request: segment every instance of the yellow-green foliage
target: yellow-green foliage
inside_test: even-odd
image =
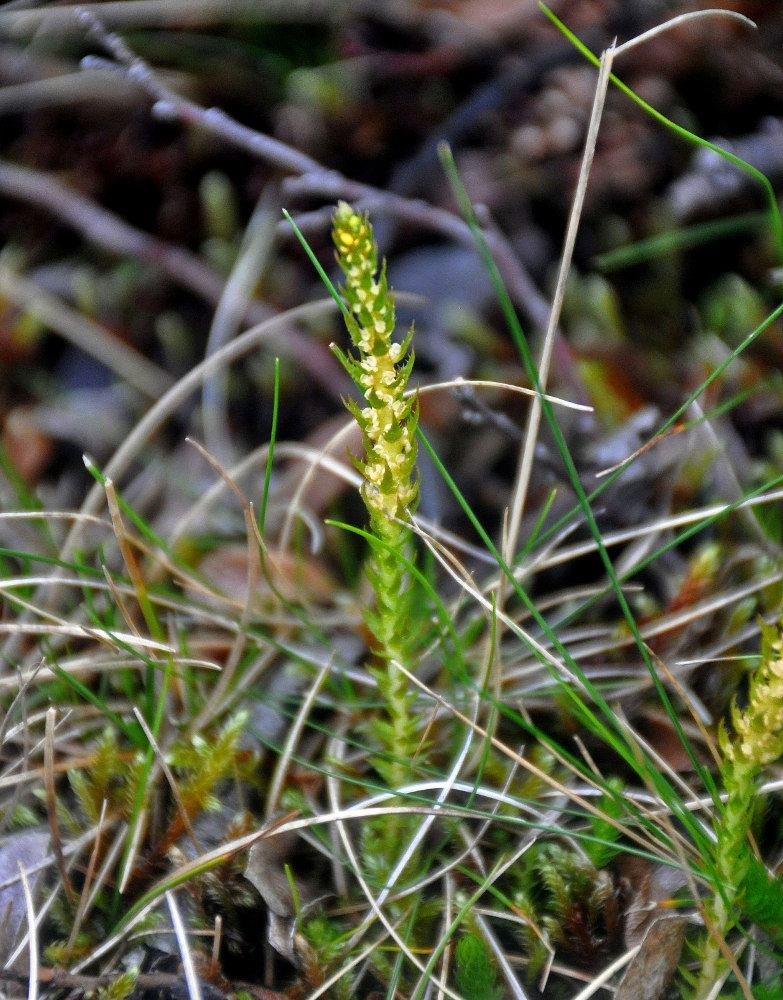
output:
[[[456,949],[456,982],[458,990],[466,1000],[498,1000],[503,994],[503,988],[496,985],[497,974],[484,941],[475,934],[469,933],[459,939]]]
[[[731,711],[734,735],[730,737],[722,723],[719,732],[719,742],[723,757],[721,774],[727,797],[724,809],[718,814],[716,828],[717,839],[716,858],[722,882],[729,892],[739,892],[749,866],[750,850],[747,839],[748,824],[752,801],[757,789],[757,778],[762,768],[776,761],[783,753],[783,636],[778,629],[764,629],[761,665],[750,680],[747,707],[741,711],[734,700]]]
[[[188,815],[193,816],[201,810],[219,811],[222,805],[217,795],[219,783],[232,774],[237,764],[238,742],[247,720],[247,713],[241,711],[228,721],[222,730],[209,740],[197,734],[189,742],[175,744],[169,755],[169,760],[177,776],[180,798]]]
[[[725,966],[718,939],[726,935],[736,921],[735,906],[748,888],[746,883],[753,859],[748,841],[748,824],[761,770],[783,756],[783,631],[779,628],[764,628],[760,667],[750,679],[747,706],[740,711],[735,700],[730,711],[734,735],[730,736],[722,723],[719,732],[719,743],[722,754],[721,775],[727,798],[724,806],[716,812],[715,825],[716,839],[714,863],[718,884],[714,898],[708,908],[708,915],[715,931],[704,941],[701,967],[694,997],[698,1000],[706,997]]]
[[[530,920],[530,925],[522,927],[519,932],[528,960],[526,975],[533,981],[547,957],[547,948],[562,954],[564,961],[589,966],[610,945],[616,930],[618,916],[614,882],[607,872],[600,870],[576,848],[552,842],[543,842],[530,850],[513,874],[516,883],[510,894],[517,909]]]
[[[246,713],[237,713],[216,733],[178,741],[168,750],[167,757],[177,783],[179,809],[170,804],[168,824],[153,837],[151,830],[139,849],[142,863],[135,873],[138,878],[133,888],[139,889],[138,879],[144,880],[144,865],[148,862],[151,871],[177,844],[191,821],[201,810],[220,810],[219,785],[227,778],[235,776],[253,781],[258,767],[255,755],[240,749],[239,742],[247,717]],[[59,821],[76,835],[83,833],[84,823],[97,824],[105,807],[104,823],[132,819],[145,755],[140,751],[122,750],[115,730],[107,726],[94,748],[92,761],[87,768],[69,771],[68,777],[76,804],[75,808],[67,804],[65,796],[56,799]],[[76,899],[58,895],[49,915],[57,936],[47,947],[46,958],[48,962],[66,964],[86,954],[110,931],[113,905],[109,890],[98,892],[88,918],[82,921],[79,934],[73,935],[73,922],[78,911],[78,892],[82,889],[76,881]],[[200,881],[191,880],[199,899],[208,899],[211,895],[241,905],[243,901],[235,885],[247,883],[228,880],[230,873],[227,868],[219,875],[205,873]],[[169,786],[159,778],[145,787],[144,806],[151,810],[154,802],[163,803]],[[231,839],[233,829],[229,826],[226,839]],[[149,915],[157,921],[155,912]]]
[[[93,750],[94,756],[89,768],[68,771],[68,780],[76,796],[81,811],[90,824],[97,823],[105,804],[109,815],[114,814],[124,819],[128,818],[134,800],[142,758],[141,754],[129,755],[120,749],[116,731],[108,725]]]
[[[111,984],[98,988],[97,993],[98,1000],[125,1000],[133,992],[138,976],[138,969],[132,969],[116,977]]]
[[[762,659],[760,666],[750,681],[747,708],[741,712],[734,702],[731,713],[735,737],[731,740],[726,732],[725,727],[721,726],[719,737],[721,748],[726,759],[735,769],[757,773],[763,767],[776,761],[783,753],[783,633],[779,629],[765,628],[763,634]]]
[[[359,353],[358,359],[340,354],[343,364],[364,395],[367,406],[361,409],[352,404],[348,404],[364,433],[365,460],[356,463],[364,478],[363,497],[371,517],[406,519],[417,498],[417,483],[414,478],[417,451],[415,433],[417,408],[414,396],[406,400],[405,393],[414,358],[413,351],[403,363],[413,331],[402,344],[394,343],[395,311],[392,293],[388,290],[384,265],[378,274],[377,253],[372,228],[366,216],[359,214],[342,201],[335,212],[333,236],[345,282],[343,294],[352,315],[345,320],[352,340]]]
[[[416,558],[408,521],[417,499],[416,436],[417,405],[415,397],[406,398],[406,389],[413,362],[413,352],[407,357],[412,331],[401,345],[393,341],[395,314],[393,297],[387,286],[384,265],[378,271],[377,250],[369,220],[341,201],[334,215],[333,237],[345,282],[342,292],[349,311],[344,320],[359,356],[336,353],[362,393],[367,406],[361,407],[349,400],[346,404],[362,429],[365,457],[353,460],[363,477],[362,496],[369,514],[371,535],[376,539],[366,570],[375,594],[375,609],[367,609],[365,618],[375,640],[373,653],[381,663],[373,668],[386,709],[387,719],[377,719],[374,728],[386,754],[375,762],[379,771],[393,788],[405,782],[416,747],[417,721],[411,710],[412,700],[404,670],[413,668],[416,637],[412,627],[411,584],[406,563]]]

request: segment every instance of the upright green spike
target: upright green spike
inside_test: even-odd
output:
[[[374,639],[372,670],[386,705],[387,719],[376,721],[375,734],[383,750],[374,765],[393,789],[410,778],[410,762],[418,747],[417,719],[412,710],[413,698],[403,669],[412,670],[415,664],[415,631],[411,623],[411,580],[405,563],[416,558],[409,521],[417,500],[416,442],[417,400],[405,397],[413,354],[405,361],[409,336],[402,345],[394,342],[395,312],[393,297],[387,286],[384,264],[379,269],[371,222],[345,202],[340,202],[334,215],[333,238],[345,282],[341,290],[351,315],[345,321],[358,357],[337,354],[365,398],[364,409],[347,403],[363,432],[364,455],[356,463],[364,478],[361,493],[369,515],[371,533],[378,540],[368,560],[367,575],[375,594],[375,607],[367,609],[365,619]]]

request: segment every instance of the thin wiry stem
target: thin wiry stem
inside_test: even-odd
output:
[[[673,28],[700,18],[719,16],[729,17],[742,23],[751,28],[757,28],[756,23],[741,13],[724,9],[712,8],[704,10],[690,12],[676,16],[642,33],[615,47],[615,56],[619,56],[634,47],[644,43]]]
[[[225,279],[196,255],[183,247],[169,243],[135,228],[124,220],[63,183],[48,173],[16,165],[0,158],[0,191],[8,197],[24,201],[53,214],[58,220],[75,229],[86,240],[123,259],[133,258],[152,264],[172,281],[211,305],[217,306],[224,291]],[[301,333],[291,322],[277,342],[281,353],[293,355],[327,394],[338,399],[345,386],[344,378],[326,348]],[[244,321],[256,325],[276,316],[270,307],[254,298],[248,302]],[[83,337],[87,322],[82,316],[82,332],[75,322],[63,321],[72,338]],[[41,309],[45,308],[45,296],[34,286],[36,294],[24,296]],[[15,283],[20,297],[28,286],[19,283],[27,280],[17,276]],[[58,330],[59,325],[55,314],[52,318],[53,329]],[[88,346],[95,343],[95,338],[85,340]],[[103,362],[106,351],[103,347],[101,357]],[[129,349],[125,346],[121,359]]]
[[[193,368],[154,404],[134,428],[103,469],[105,476],[118,481],[125,473],[149,439],[203,383],[213,372],[245,355],[266,340],[287,329],[290,324],[320,315],[336,308],[331,299],[299,306],[248,330]],[[105,487],[98,481],[88,493],[83,501],[77,518],[61,548],[60,559],[64,562],[70,561],[82,542],[86,519],[97,514],[105,498]],[[22,629],[36,631],[37,626],[28,625],[21,619],[14,623],[0,624],[0,631],[11,632],[13,639],[2,649],[2,656],[13,662],[20,647],[19,636]],[[62,572],[55,568],[48,583],[35,594],[34,603],[40,607],[51,607],[55,602]],[[174,652],[164,645],[156,646],[151,640],[147,640],[148,645]],[[71,626],[63,626],[64,631],[75,634]],[[77,629],[76,634],[90,634],[88,630]]]
[[[87,911],[89,895],[93,887],[93,880],[100,850],[102,846],[102,838],[108,802],[104,799],[101,805],[101,810],[97,824],[97,832],[88,862],[71,929],[65,951],[67,956],[70,956],[81,929],[85,915]]]
[[[246,229],[241,248],[214,312],[205,352],[207,359],[238,333],[244,317],[253,298],[254,291],[269,260],[275,236],[274,226],[280,211],[278,195],[275,186],[267,185],[260,196]],[[228,390],[227,369],[220,368],[204,383],[202,391],[202,416],[206,448],[214,458],[225,464],[234,459],[234,450],[229,433],[227,396]]]
[[[514,1000],[528,1000],[528,995],[523,988],[509,960],[507,950],[499,941],[488,921],[478,912],[474,910],[473,916],[476,926],[494,957],[500,971]]]
[[[609,48],[602,54],[601,63],[577,186],[570,212],[554,295],[537,371],[539,384],[542,390],[546,388],[559,321],[590,173],[613,61],[613,49]],[[511,564],[516,550],[542,416],[541,400],[537,398],[532,401],[524,437],[524,441],[511,498],[508,530],[501,550],[506,563]]]
[[[270,820],[277,809],[294,751],[306,725],[309,714],[333,666],[332,658],[325,661],[321,669],[311,683],[292,723],[289,725],[284,744],[279,755],[268,791],[265,812]]]
[[[33,897],[26,871],[20,859],[18,864],[24,899],[29,932],[27,937],[29,965],[28,1000],[37,1000],[38,994],[39,964],[37,924]]]
[[[173,892],[166,892],[165,896],[172,922],[182,963],[184,975],[190,1000],[202,1000],[202,993],[200,981],[196,973],[195,965],[187,936],[180,912]]]
[[[75,893],[66,868],[62,842],[57,814],[57,807],[54,774],[54,734],[57,709],[52,707],[47,710],[46,715],[44,749],[44,781],[46,794],[47,812],[53,847],[58,869],[69,903],[73,904],[75,900]]]
[[[134,706],[133,713],[143,732],[154,752],[157,765],[165,777],[171,790],[182,824],[189,836],[196,851],[200,851],[201,849],[179,789],[178,784],[164,753],[150,728],[148,723],[143,714],[138,707]]]
[[[101,20],[91,8],[80,12],[81,22],[115,59],[137,86],[141,86],[154,102],[153,112],[166,120],[178,120],[185,124],[196,124],[204,131],[292,176],[283,186],[284,196],[319,194],[330,201],[344,198],[376,213],[391,211],[398,217],[432,229],[457,240],[468,247],[473,245],[472,229],[457,215],[419,200],[406,198],[349,179],[279,140],[244,125],[217,108],[205,108],[183,97],[164,85],[149,65],[133,53],[121,37],[105,29]],[[531,318],[537,327],[545,327],[549,306],[502,233],[488,229],[486,239],[509,290],[517,303]],[[287,227],[281,227],[281,232],[291,232]]]
[[[337,820],[335,825],[348,860],[364,896],[372,910],[354,935],[354,939],[359,930],[363,930],[375,920],[379,921],[400,950],[408,960],[423,976],[427,971],[424,965],[410,949],[380,905],[363,875],[360,864],[349,829],[343,820]],[[441,980],[435,980],[437,987],[454,1000],[461,1000],[460,996],[452,990]],[[337,790],[334,782],[329,785],[333,793]],[[337,802],[332,802],[333,811],[336,811]],[[398,924],[402,922],[403,916],[397,920]]]
[[[90,11],[104,23],[116,29],[157,29],[206,28],[227,24],[257,23],[260,16],[258,0],[167,0],[163,3],[158,0],[105,0],[90,6]],[[4,10],[0,15],[0,35],[14,37],[37,35],[45,37],[52,31],[56,37],[83,32],[83,24],[78,17],[84,8],[77,4],[69,4],[62,7],[26,10]],[[264,0],[263,20],[268,23],[291,23],[292,18],[299,22],[320,24],[327,23],[340,14],[342,7],[327,0]]]
[[[65,302],[30,280],[16,273],[6,263],[0,266],[0,294],[39,320],[70,343],[96,359],[146,397],[156,399],[168,390],[174,382],[171,376],[104,327],[84,316]]]
[[[217,715],[224,706],[224,699],[230,689],[248,643],[247,627],[251,620],[254,599],[262,573],[260,552],[263,548],[263,542],[259,535],[253,508],[231,477],[213,457],[197,442],[189,438],[188,442],[193,445],[218,472],[226,486],[230,488],[241,504],[245,520],[247,547],[247,579],[244,602],[241,607],[240,626],[222,668],[220,677],[209,698],[188,725],[188,733],[191,737],[205,728]]]

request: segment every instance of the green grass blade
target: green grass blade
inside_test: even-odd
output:
[[[266,465],[264,483],[259,521],[259,530],[262,536],[264,531],[268,500],[274,457],[279,409],[280,369],[280,359],[275,357],[272,420],[271,424],[269,446]]]
[[[283,208],[283,214],[290,224],[314,267],[333,298],[338,305],[345,316],[351,319],[350,313],[345,303],[329,277],[313,252],[304,235],[296,224],[288,211]]]
[[[710,150],[745,172],[761,185],[768,202],[768,213],[775,235],[781,264],[783,262],[783,225],[774,190],[770,181],[762,172],[737,156],[688,130],[668,118],[645,101],[613,73],[609,78],[624,94],[658,122],[687,142]],[[563,23],[544,3],[539,1],[539,7],[564,36],[595,66],[599,66],[599,60]]]
[[[766,226],[769,221],[769,212],[750,212],[723,219],[715,220],[657,234],[597,255],[591,261],[595,268],[605,274],[644,264],[656,259],[712,243],[722,239],[754,232]]]

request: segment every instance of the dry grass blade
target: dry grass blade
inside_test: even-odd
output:
[[[100,362],[144,396],[154,400],[167,391],[173,383],[171,376],[102,326],[87,318],[63,301],[4,265],[0,269],[0,290],[5,297],[61,335],[66,340]]]
[[[201,985],[196,970],[186,931],[173,892],[166,892],[165,897],[170,914],[182,962],[184,975],[190,1000],[202,1000],[202,995]]]
[[[758,26],[752,19],[738,12],[719,8],[711,8],[706,10],[694,11],[673,17],[662,24],[654,27],[615,47],[615,57],[662,34],[667,31],[680,25],[692,22],[701,18],[712,18],[716,16],[728,17],[754,29]]]
[[[192,825],[190,817],[184,803],[175,777],[167,761],[165,756],[141,711],[134,705],[134,716],[141,727],[153,750],[157,762],[169,785],[184,828],[187,832],[196,850],[200,852],[201,848]]]
[[[457,582],[464,592],[470,596],[491,615],[496,616],[497,620],[519,637],[526,648],[547,662],[561,677],[571,677],[564,661],[552,653],[544,644],[529,633],[503,612],[497,608],[497,604],[478,590],[473,582],[472,576],[455,555],[447,550],[443,545],[424,531],[419,519],[415,519],[414,526],[417,533],[449,576]]]
[[[19,860],[19,872],[23,889],[27,914],[28,928],[27,942],[29,961],[28,1000],[37,1000],[38,996],[39,966],[38,941],[37,923],[33,898],[25,867]]]
[[[121,649],[120,644],[168,653],[176,653],[176,649],[169,644],[130,633],[111,631],[89,626],[45,624],[32,624],[19,621],[11,623],[0,623],[0,632],[13,635],[38,636],[63,636],[81,639],[93,639],[113,649]]]
[[[497,937],[493,932],[489,923],[480,913],[476,913],[474,917],[476,925],[494,957],[510,993],[515,1000],[528,1000],[528,995],[523,988],[509,960],[506,948],[502,946]]]
[[[34,914],[32,865],[9,878],[20,911],[13,982],[26,981],[25,922],[29,925],[29,987],[65,993],[114,989],[123,958],[154,946],[152,923],[170,918],[184,973],[139,976],[135,992],[255,994],[261,1000],[392,994],[412,1000],[478,1000],[657,995],[675,964],[675,920],[638,950],[627,950],[671,903],[707,914],[716,868],[710,849],[724,801],[714,724],[754,655],[759,624],[779,618],[781,587],[777,420],[782,402],[765,367],[778,317],[762,294],[748,296],[753,334],[734,349],[708,309],[689,304],[705,342],[678,325],[672,359],[635,313],[637,272],[624,285],[592,274],[591,248],[643,235],[683,154],[664,149],[654,168],[622,159],[648,132],[610,94],[606,140],[596,144],[615,57],[694,17],[686,14],[603,53],[598,75],[555,53],[549,70],[512,91],[501,61],[489,68],[494,122],[513,123],[515,155],[484,160],[484,118],[454,152],[470,190],[493,206],[468,213],[486,239],[483,262],[536,329],[540,390],[529,390],[477,272],[471,225],[438,204],[443,181],[418,177],[420,200],[378,190],[324,166],[356,157],[364,176],[379,177],[365,146],[382,148],[400,126],[383,104],[399,77],[413,96],[446,59],[468,80],[476,48],[443,46],[442,28],[468,15],[465,3],[439,20],[426,5],[406,4],[370,8],[305,0],[259,8],[258,0],[140,0],[31,10],[20,0],[0,13],[0,32],[38,32],[28,65],[42,87],[0,92],[0,103],[84,94],[60,39],[80,35],[86,78],[118,82],[117,122],[108,119],[105,100],[73,109],[80,128],[101,117],[101,137],[40,170],[0,161],[0,190],[19,217],[58,227],[59,263],[19,225],[0,282],[8,297],[7,334],[32,371],[16,380],[18,438],[0,435],[0,497],[23,510],[0,513],[0,636],[10,668],[2,678],[2,823],[41,823],[53,893]],[[432,282],[415,369],[399,362],[411,342],[389,342],[384,379],[341,381],[327,349],[337,305],[329,298],[277,313],[255,291],[281,307],[309,296],[313,278],[298,260],[291,225],[274,220],[278,196],[310,240],[313,261],[327,260],[325,198],[351,198],[359,226],[386,215],[388,253],[419,289]],[[60,350],[86,352],[150,405],[123,440],[105,441],[97,416],[87,486],[75,485],[53,464],[78,436],[55,427],[41,469],[16,475],[5,447],[37,431],[49,388],[71,387],[56,371],[37,381],[43,322]],[[718,992],[757,989],[753,949],[738,967],[752,900],[743,888],[722,935]],[[412,490],[387,522],[413,532],[401,546],[357,522],[357,500],[384,496],[401,467]],[[266,32],[263,16],[301,18],[301,5],[336,27],[292,73],[288,33]],[[387,287],[379,250],[347,238],[372,273],[346,302],[367,332],[386,324],[366,304]],[[411,374],[422,409],[418,440],[378,413]],[[386,474],[352,459],[364,431],[391,427]],[[643,19],[640,11],[586,5],[606,39]],[[781,833],[770,823],[745,838],[765,875]],[[551,309],[516,258],[529,251],[540,283],[557,274]],[[24,133],[6,153],[33,164],[44,135]],[[626,169],[656,193],[650,215],[623,184]],[[131,216],[121,198],[138,184],[158,199]],[[263,79],[284,96],[245,116]],[[456,323],[439,295],[440,277],[463,298]],[[412,430],[411,395],[400,390],[391,415]],[[666,430],[654,434],[659,412],[693,392]],[[770,247],[759,237],[743,262],[767,268]],[[398,671],[396,638],[410,639],[396,692],[383,684]],[[650,79],[670,101],[680,81],[657,70]],[[85,310],[119,332],[116,338],[66,303],[91,297]],[[399,292],[387,307],[422,309],[423,296]],[[350,389],[358,425],[333,411]],[[287,912],[272,911],[270,884],[287,890]],[[227,201],[190,182],[209,171]],[[523,25],[522,59],[538,45],[536,29]],[[691,31],[670,39],[684,66]],[[252,984],[233,982],[263,950]],[[126,346],[142,334],[146,351],[178,376]],[[173,23],[177,34],[117,32]],[[379,370],[380,351],[368,351],[366,374]],[[758,795],[780,791],[759,772]],[[746,38],[724,19],[719,37]],[[450,280],[460,256],[470,280]],[[122,152],[123,174],[102,165]],[[381,99],[368,110],[360,82]],[[445,96],[461,109],[463,83]],[[553,171],[561,190],[545,204]],[[217,52],[221,72],[201,72]],[[558,270],[559,225],[568,219]],[[221,24],[213,37],[188,29]],[[394,52],[377,44],[400,32]],[[403,53],[410,32],[421,51]],[[500,28],[491,52],[506,52]],[[266,939],[253,935],[271,913]]]
[[[238,256],[214,313],[205,351],[207,358],[236,335],[269,259],[275,236],[274,224],[280,216],[279,199],[275,188],[269,184],[263,190],[246,229]],[[220,369],[204,382],[202,393],[202,415],[206,449],[214,458],[224,463],[233,460],[235,450],[229,432],[228,407],[228,377],[225,369]]]
[[[129,881],[132,876],[134,867],[137,863],[141,846],[146,832],[149,819],[149,808],[141,808],[135,818],[135,824],[132,829],[130,842],[127,846],[127,852],[124,859],[124,865],[120,871],[118,881],[118,890],[120,894],[125,893]]]
[[[53,847],[58,869],[69,902],[72,906],[75,901],[75,893],[66,868],[57,813],[56,793],[54,775],[54,751],[56,708],[50,707],[46,713],[44,752],[44,779],[46,794],[47,812]]]
[[[332,659],[328,658],[310,684],[295,717],[289,726],[269,787],[266,804],[265,813],[268,820],[272,818],[279,806],[279,800],[285,784],[292,758],[317,698],[334,664]]]
[[[219,474],[223,483],[233,492],[242,506],[245,522],[247,549],[247,580],[245,600],[241,609],[241,624],[246,627],[251,621],[254,596],[263,573],[260,553],[264,551],[264,542],[260,537],[253,509],[229,474],[211,454],[195,440],[189,437],[188,442],[195,447]],[[246,628],[239,628],[221,671],[221,675],[208,700],[190,724],[189,729],[191,736],[206,727],[212,719],[225,709],[224,700],[231,687],[242,656],[248,644]]]
[[[602,53],[601,62],[577,185],[569,217],[547,329],[537,370],[539,383],[543,391],[547,385],[553,351],[580,221],[614,57],[614,49],[610,48]],[[509,523],[502,550],[503,559],[510,565],[516,551],[542,416],[541,400],[537,398],[532,401],[524,438],[524,442],[509,506]],[[502,587],[498,593],[502,598]]]
[[[95,891],[102,885],[102,880],[99,876],[96,884],[93,883],[95,871],[102,846],[102,840],[106,815],[107,801],[103,800],[94,843],[90,855],[71,930],[66,947],[66,954],[71,954],[81,929],[83,921],[89,910],[91,899],[94,899]]]

